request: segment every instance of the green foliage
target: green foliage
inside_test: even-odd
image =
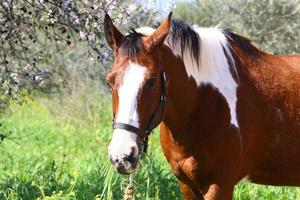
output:
[[[24,105],[12,104],[11,114],[1,121],[2,125],[0,131],[12,130],[10,137],[3,140],[0,146],[0,199],[14,200],[19,199],[30,200],[34,199],[63,200],[82,199],[93,200],[117,200],[122,199],[124,190],[129,181],[128,177],[118,175],[109,162],[107,155],[107,147],[110,140],[111,128],[111,117],[110,100],[106,95],[93,93],[91,99],[84,98],[79,94],[74,93],[64,99],[42,99],[38,101],[28,100]],[[165,159],[159,144],[158,131],[151,134],[148,155],[144,155],[140,168],[134,176],[134,194],[135,200],[182,200],[177,181]],[[261,199],[276,200],[295,199],[300,198],[300,190],[292,187],[281,187],[261,186],[253,184],[242,184],[235,187],[235,200]],[[90,101],[86,106],[85,101]]]
[[[257,46],[269,52],[277,54],[300,53],[300,44],[299,40],[300,36],[300,1],[298,0],[293,1],[287,0],[205,0],[197,0],[199,1],[188,3],[184,3],[177,5],[175,12],[176,16],[188,22],[198,24],[201,26],[215,26],[221,23],[223,26],[228,27],[239,34],[247,36],[255,42]]]
[[[110,140],[111,130],[111,116],[110,99],[103,94],[94,92],[87,96],[78,93],[66,94],[63,99],[54,96],[51,100],[43,98],[38,101],[27,100],[24,105],[13,104],[10,110],[12,112],[2,122],[1,131],[12,130],[10,138],[3,139],[0,148],[0,199],[16,199],[20,198],[29,200],[38,198],[45,199],[103,199],[108,200],[122,199],[124,189],[128,181],[128,177],[119,176],[112,167],[107,156],[107,147]],[[142,168],[134,177],[136,199],[157,199],[178,199],[179,192],[176,179],[171,173],[159,147],[158,132],[151,140],[150,154],[146,156],[142,164]],[[168,188],[174,192],[165,193]]]

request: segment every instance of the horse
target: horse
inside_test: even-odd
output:
[[[185,200],[203,199],[208,200],[232,199],[235,184],[246,180],[255,183],[280,186],[300,186],[300,55],[273,55],[259,49],[247,38],[237,34],[226,28],[205,28],[189,25],[179,20],[171,19],[171,13],[157,28],[145,27],[137,28],[124,35],[116,28],[108,14],[105,15],[104,24],[105,36],[108,44],[113,51],[115,59],[106,79],[112,93],[113,125],[113,133],[111,142],[108,148],[109,158],[117,171],[123,174],[131,174],[138,168],[142,151],[147,147],[147,139],[153,128],[160,124],[160,141],[163,152],[174,174],[179,181],[180,189]]]

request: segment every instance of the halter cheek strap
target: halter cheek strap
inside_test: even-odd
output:
[[[166,86],[167,78],[166,73],[162,71],[161,86],[161,90],[160,101],[158,106],[155,111],[152,115],[148,123],[146,128],[139,128],[129,124],[117,122],[115,122],[113,118],[113,129],[121,129],[129,131],[135,133],[138,137],[142,139],[143,145],[143,151],[146,153],[148,145],[148,137],[151,133],[154,128],[162,121],[164,113],[164,110],[167,98],[167,93]],[[158,123],[156,122],[160,114],[160,117]]]

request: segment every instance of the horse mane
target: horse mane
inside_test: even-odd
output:
[[[193,58],[195,60],[199,63],[200,47],[201,38],[194,28],[180,20],[174,19],[171,22],[171,30],[169,34],[169,38],[171,39],[172,43],[175,43],[176,41],[180,41],[180,46],[181,48],[182,58],[185,51],[189,51],[190,54]],[[256,58],[261,54],[261,50],[260,50],[255,46],[253,45],[251,40],[243,36],[237,34],[231,31],[231,29],[227,28],[215,28],[216,30],[220,30],[225,36],[227,40],[232,42],[235,44],[243,51],[248,55],[254,58]],[[155,28],[157,27],[159,26],[155,26]]]
[[[182,57],[185,52],[189,52],[196,61],[199,62],[200,49],[200,39],[197,33],[187,24],[182,21],[178,20],[172,20],[171,23],[171,30],[168,37],[169,38],[171,39],[170,43],[175,43],[180,40],[180,45]],[[155,30],[154,29],[147,27],[143,27],[143,29],[148,29],[147,33],[142,33],[146,31],[145,30],[141,31],[137,31],[140,29],[131,29],[131,31],[124,37],[120,47],[122,55],[132,57],[136,56],[139,51],[143,48],[142,46],[141,37],[144,36],[150,35],[149,32],[149,28],[151,33]],[[155,28],[159,26],[159,24],[154,27]],[[195,45],[195,44],[199,44],[199,45]]]
[[[183,21],[175,19],[171,21],[171,30],[168,37],[170,40],[168,41],[169,45],[174,44],[178,41],[180,42],[180,46],[181,56],[182,58],[184,56],[185,52],[189,52],[190,56],[195,60],[197,64],[199,64],[200,48],[200,43],[201,41],[199,35],[195,32],[191,26],[183,22]]]
[[[261,55],[262,51],[257,48],[257,47],[253,45],[251,40],[247,38],[237,34],[233,32],[229,29],[224,27],[223,32],[229,41],[233,42],[235,44],[243,51],[248,55],[252,57],[253,58],[257,58]]]
[[[210,39],[209,37],[213,37],[216,36],[216,39],[220,39],[221,45],[226,55],[229,59],[229,67],[234,67],[234,62],[232,54],[235,53],[230,45],[232,43],[238,46],[244,53],[248,55],[252,58],[257,58],[261,55],[261,51],[252,44],[251,40],[233,32],[227,28],[203,28],[189,25],[180,20],[172,19],[171,22],[171,29],[169,35],[165,41],[166,44],[171,47],[173,51],[177,51],[177,55],[179,55],[183,60],[187,59],[191,62],[195,63],[199,68],[201,64],[201,51],[206,51],[203,49],[201,49],[201,40]],[[137,29],[132,29],[123,39],[121,46],[121,53],[125,56],[133,57],[137,55],[143,48],[142,44],[141,37],[149,35],[153,33],[155,29],[148,27],[142,27]],[[153,27],[156,28],[161,24],[158,24]]]
[[[164,44],[169,47],[174,55],[183,61],[187,76],[193,78],[198,86],[202,84],[209,84],[217,88],[227,101],[229,105],[231,117],[231,123],[238,127],[238,123],[236,117],[236,104],[237,100],[236,93],[239,77],[237,70],[237,66],[239,57],[234,48],[236,46],[247,55],[251,58],[256,58],[261,53],[251,42],[250,40],[236,34],[227,29],[223,29],[218,27],[206,28],[195,26],[191,26],[179,20],[172,20],[170,33],[165,40]],[[127,54],[129,56],[135,56],[142,48],[141,37],[150,35],[156,30],[149,27],[141,27],[130,33],[125,38],[122,52]]]

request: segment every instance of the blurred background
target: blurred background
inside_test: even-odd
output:
[[[110,96],[105,83],[105,75],[110,68],[114,53],[106,45],[102,25],[105,12],[110,14],[115,24],[124,34],[131,28],[142,26],[152,26],[167,16],[169,11],[174,11],[174,17],[191,24],[202,26],[214,26],[219,25],[230,28],[235,32],[251,39],[255,45],[264,50],[276,54],[289,54],[300,53],[300,0],[294,0],[143,0],[139,1],[103,0],[0,0],[0,199],[122,199],[122,192],[128,183],[128,178],[116,174],[109,164],[107,156],[107,148],[111,135],[111,109]],[[172,174],[160,150],[157,130],[151,137],[149,153],[145,157],[140,170],[135,176],[135,199],[182,199],[176,180]],[[300,199],[299,189],[289,187],[281,188],[242,184],[235,189],[235,199]]]

